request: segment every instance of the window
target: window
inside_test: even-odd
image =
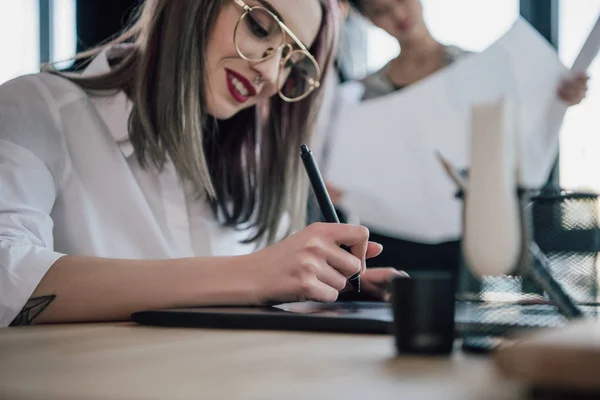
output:
[[[38,72],[41,61],[41,53],[49,54],[52,61],[57,61],[71,58],[75,53],[76,45],[75,0],[0,0],[0,47],[3,53],[2,60],[0,64],[0,84],[20,75]],[[50,33],[43,34],[40,30],[40,26],[48,28]],[[45,7],[40,7],[41,3]],[[41,41],[42,36],[45,40]]]
[[[52,16],[53,22],[52,27],[53,35],[53,39],[51,55],[53,61],[58,61],[69,60],[75,55],[77,46],[76,13],[76,0],[53,0]],[[72,62],[68,61],[64,63],[57,64],[57,68],[61,68],[69,66]]]
[[[32,73],[38,70],[40,57],[39,42],[39,13],[38,0],[0,0],[0,49],[2,49],[2,62],[0,62],[0,84],[21,74]]]
[[[560,152],[560,182],[562,186],[570,189],[589,190],[600,192],[600,113],[600,58],[596,58],[588,70],[590,78],[588,95],[584,102],[568,111],[561,133]],[[583,0],[571,1],[562,0],[559,4],[559,54],[562,61],[567,67],[571,66],[600,14],[600,0]]]

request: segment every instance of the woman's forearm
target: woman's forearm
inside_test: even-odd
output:
[[[37,287],[27,305],[15,320],[15,324],[127,320],[132,312],[143,310],[218,304],[246,304],[253,303],[255,298],[250,277],[244,277],[243,257],[221,257],[157,260],[121,260],[71,256],[63,256],[52,266]]]

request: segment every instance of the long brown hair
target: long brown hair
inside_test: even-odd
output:
[[[196,0],[190,1],[146,0],[135,15],[133,25],[120,36],[104,45],[82,55],[88,57],[98,54],[105,46],[126,42],[133,42],[135,50],[124,58],[107,74],[91,77],[68,77],[86,90],[125,90],[133,101],[133,109],[129,121],[130,139],[141,166],[161,169],[170,157],[182,180],[190,182],[199,198],[206,197],[212,206],[215,216],[223,225],[243,229],[254,227],[257,233],[246,242],[261,241],[271,243],[275,240],[279,223],[286,212],[290,213],[292,223],[288,232],[304,225],[306,205],[307,187],[299,156],[300,144],[309,143],[322,95],[318,92],[298,103],[286,103],[276,95],[266,104],[244,110],[228,120],[219,121],[205,113],[204,56],[209,38],[218,15],[227,0]],[[324,80],[330,64],[330,57],[337,38],[337,0],[320,0],[323,10],[323,19],[315,42],[310,50],[324,70]]]

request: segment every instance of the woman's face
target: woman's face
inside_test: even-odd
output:
[[[234,29],[244,10],[232,0],[225,0],[225,4],[218,18],[214,29],[208,42],[206,56],[206,78],[207,93],[206,104],[208,113],[218,119],[228,119],[242,110],[253,106],[277,94],[279,89],[278,84],[279,67],[282,56],[281,50],[274,56],[261,62],[253,62],[242,59],[237,52],[234,42]],[[243,0],[249,7],[260,6],[268,9],[278,16],[282,21],[298,38],[307,48],[311,47],[318,33],[322,17],[320,0]],[[248,37],[250,43],[256,43],[260,46],[261,37]],[[293,40],[285,35],[286,42],[294,44]],[[244,32],[250,35],[255,35],[250,32]],[[260,75],[261,79],[255,79]]]
[[[363,0],[365,16],[374,24],[395,38],[401,43],[413,39],[427,30],[424,22],[422,5],[420,0]]]

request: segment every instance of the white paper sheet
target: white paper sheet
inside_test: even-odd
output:
[[[482,53],[470,55],[422,81],[394,94],[360,103],[347,101],[342,105],[333,134],[326,178],[344,191],[344,207],[359,217],[362,223],[383,233],[425,243],[435,243],[458,238],[462,230],[462,204],[454,198],[455,188],[435,156],[439,150],[450,162],[460,167],[468,167],[470,142],[470,112],[473,105],[493,102],[499,98],[508,98],[516,104],[518,129],[522,134],[522,183],[532,186],[543,185],[555,158],[559,130],[566,107],[557,99],[556,93],[560,80],[568,71],[560,62],[555,50],[524,19],[519,19],[502,38]]]
[[[600,50],[600,16],[599,16],[582,49],[573,64],[571,70],[576,73],[585,72]]]

